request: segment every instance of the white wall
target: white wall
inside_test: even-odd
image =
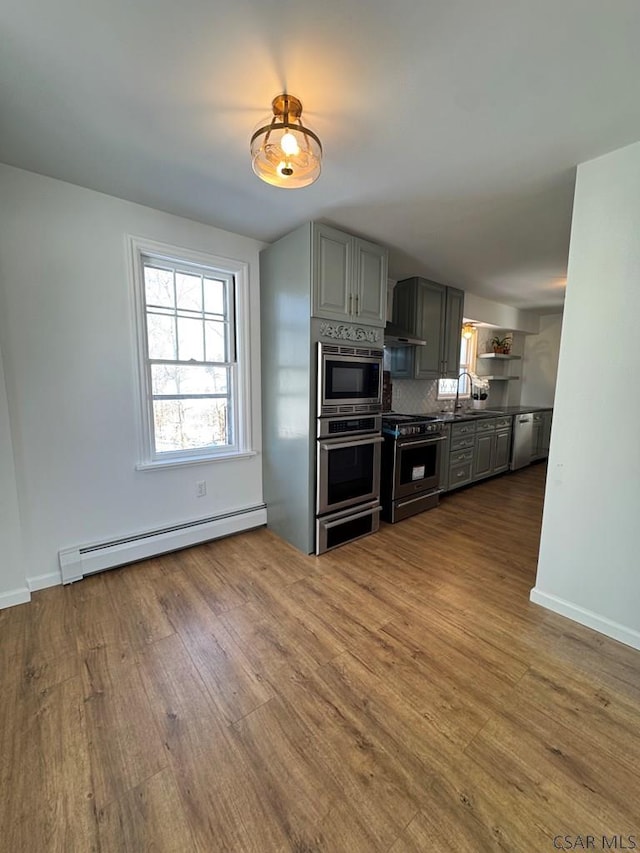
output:
[[[562,314],[553,314],[540,316],[540,331],[538,335],[527,336],[524,348],[523,373],[521,399],[522,405],[545,406],[553,406],[554,402],[562,326]]]
[[[538,573],[531,599],[640,649],[640,559],[638,553],[638,522],[640,518],[640,395],[635,391],[638,343],[635,327],[640,313],[640,142],[578,167],[566,296]]]
[[[135,471],[138,460],[133,319],[126,236],[130,234],[250,263],[251,362],[254,448],[260,451],[259,310],[258,253],[263,244],[247,238],[7,166],[0,166],[0,244],[1,270],[0,333],[11,424],[26,578],[58,575],[57,554],[60,549],[179,523],[262,503],[261,456],[165,470]],[[0,462],[1,489],[12,488],[6,464]],[[196,498],[195,482],[207,480],[208,496]],[[4,439],[0,443],[0,459],[8,458],[9,448]],[[6,574],[0,592],[5,592],[16,579]]]
[[[536,334],[539,330],[539,315],[535,312],[520,309],[484,298],[467,291],[465,292],[464,313],[465,319],[486,323],[501,329]]]

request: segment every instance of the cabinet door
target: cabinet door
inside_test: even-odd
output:
[[[424,379],[439,379],[443,374],[442,341],[442,332],[444,325],[446,302],[446,287],[442,285],[422,279],[418,279],[417,306],[417,316],[418,320],[416,332],[426,341],[426,345],[416,347],[415,362],[415,378]]]
[[[449,486],[450,452],[449,454],[450,444],[450,428],[447,424],[442,431],[446,438],[440,442],[439,459],[439,478],[438,487],[443,491],[447,491]]]
[[[442,338],[443,376],[447,378],[457,378],[459,374],[460,364],[461,335],[464,305],[464,292],[455,288],[447,287],[446,306]]]
[[[541,419],[536,420],[534,415],[534,420],[532,426],[531,455],[531,460],[535,460],[541,458],[541,444],[543,429],[542,431],[543,424]]]
[[[313,224],[313,316],[321,318],[346,321],[351,321],[355,310],[352,286],[353,276],[353,256],[354,238],[340,231],[321,224]]]
[[[505,430],[496,432],[495,441],[495,451],[493,469],[493,473],[500,473],[509,469],[511,440],[511,430]]]
[[[476,435],[474,451],[473,470],[473,479],[478,479],[492,474],[495,445],[495,433]]]
[[[384,327],[386,320],[387,286],[387,251],[382,247],[355,237],[355,268],[356,272],[354,294],[355,300],[353,306],[355,316],[360,322],[373,326]]]
[[[466,485],[472,482],[472,463],[466,463],[458,466],[452,466],[449,471],[448,490],[452,490],[459,487]]]

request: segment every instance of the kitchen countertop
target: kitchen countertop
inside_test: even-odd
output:
[[[475,420],[483,418],[489,418],[552,410],[552,407],[529,406],[507,406],[505,407],[497,406],[484,410],[478,409],[460,410],[456,415],[452,412],[444,412],[434,411],[423,413],[428,417],[437,419],[443,422],[452,423],[468,420]]]

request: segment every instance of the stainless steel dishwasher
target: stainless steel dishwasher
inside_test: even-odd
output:
[[[532,453],[533,421],[533,413],[523,413],[514,417],[511,463],[510,467],[512,471],[526,466],[531,463]]]

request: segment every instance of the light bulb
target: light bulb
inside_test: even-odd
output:
[[[289,157],[294,156],[301,152],[295,137],[291,132],[287,131],[282,137],[280,141],[280,146],[284,154]]]

